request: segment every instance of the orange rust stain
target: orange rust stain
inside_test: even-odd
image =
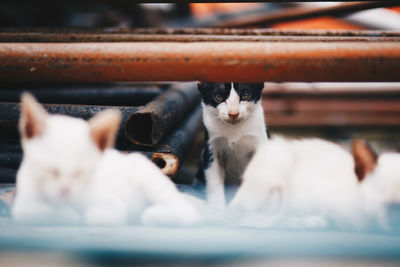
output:
[[[177,173],[179,165],[179,159],[174,155],[170,153],[153,153],[152,159],[154,162],[154,159],[161,159],[165,162],[165,166],[161,169],[163,173],[169,176],[173,176]]]
[[[296,21],[277,23],[272,25],[271,28],[280,29],[311,30],[360,30],[365,28],[334,18],[325,16],[327,17],[322,17],[309,19],[297,20]]]
[[[263,6],[263,4],[261,3],[191,3],[190,5],[191,13],[197,18],[204,18],[210,16],[214,14],[226,14],[238,12],[242,12],[246,10],[251,10]]]

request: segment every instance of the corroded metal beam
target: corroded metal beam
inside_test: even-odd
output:
[[[267,125],[272,127],[315,126],[351,127],[364,126],[381,126],[400,127],[400,83],[374,83],[370,84],[366,83],[329,83],[325,84],[313,83],[309,84],[305,83],[290,83],[284,84],[267,83],[263,92],[263,106]]]
[[[215,34],[210,34],[214,31],[198,31],[194,30],[192,33],[183,31],[179,33],[164,31],[157,33],[150,33],[146,32],[140,33],[129,32],[123,33],[81,32],[20,32],[17,30],[14,32],[0,32],[0,42],[32,42],[55,43],[94,42],[385,42],[400,42],[400,33],[391,31],[386,32],[382,31],[360,32],[362,31],[314,31],[309,32],[299,31],[262,31],[254,30],[253,32],[247,31],[243,31],[244,34],[236,34],[242,31],[215,31]]]
[[[200,108],[197,108],[185,119],[177,129],[163,140],[155,147],[154,152],[152,156],[152,161],[161,168],[164,173],[171,176],[174,177],[185,159],[192,145],[201,124],[202,118],[202,113]]]
[[[229,19],[223,20],[220,22],[215,23],[213,22],[204,24],[203,26],[226,27],[244,27],[260,25],[268,25],[274,23],[308,18],[312,18],[322,16],[341,16],[359,11],[373,8],[397,6],[398,3],[391,1],[365,1],[361,2],[342,3],[333,6],[323,7],[306,7],[302,6],[283,9],[272,12],[267,12],[259,14],[250,14],[236,17]]]
[[[43,43],[0,43],[0,82],[101,82],[124,81],[234,81],[239,82],[280,81],[400,81],[398,73],[400,66],[400,43],[394,42],[364,43],[359,42],[305,43],[289,43],[277,42],[273,43],[255,42],[206,42],[202,43]]]
[[[200,96],[195,83],[187,83],[173,86],[163,94],[153,100],[133,113],[127,120],[125,128],[125,133],[134,144],[151,146],[155,145],[165,136],[176,128],[187,115],[189,113],[200,103]]]
[[[18,139],[18,131],[17,127],[20,114],[20,104],[11,102],[0,102],[0,126],[2,130],[0,133],[0,137],[10,139]],[[48,112],[52,114],[56,114],[67,115],[80,118],[87,119],[91,118],[94,115],[99,112],[110,108],[110,106],[80,105],[56,104],[43,104],[43,106]],[[123,132],[124,127],[127,120],[132,113],[139,109],[136,107],[122,106],[114,106],[111,108],[120,109],[122,116],[122,121],[118,135],[118,139],[125,139]]]
[[[30,84],[22,85],[15,84],[13,85],[0,85],[0,101],[5,102],[20,102],[21,94],[25,91],[29,91],[34,94],[34,95],[40,103],[47,103],[87,105],[121,106],[139,106],[144,105],[162,93],[161,89],[155,86],[144,86],[120,85],[95,84],[87,85],[78,84],[78,85],[58,86],[54,84],[48,85],[34,85]]]
[[[400,37],[400,32],[391,30],[301,30],[285,29],[263,28],[179,28],[117,28],[81,28],[77,27],[67,28],[23,28],[0,28],[0,41],[5,42],[19,41],[32,42],[40,41],[42,37],[44,41],[56,42],[60,41],[68,40],[72,42],[76,39],[84,41],[99,42],[106,38],[111,41],[129,41],[122,38],[127,38],[131,35],[169,35],[173,36],[188,35],[217,35],[240,36],[296,36],[345,37]]]

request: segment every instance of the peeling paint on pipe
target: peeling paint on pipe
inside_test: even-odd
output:
[[[326,43],[295,43],[233,42],[173,43],[144,43],[6,43],[0,44],[0,82],[105,82],[128,81],[217,81],[221,82],[302,81],[400,81],[398,73],[400,66],[400,43],[393,42],[369,43],[354,42],[342,43],[338,42]]]

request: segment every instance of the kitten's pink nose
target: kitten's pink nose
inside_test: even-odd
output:
[[[62,197],[67,197],[69,194],[69,189],[67,187],[63,187],[62,189],[61,187],[60,194]]]
[[[229,117],[232,119],[236,119],[239,115],[240,114],[236,112],[234,113],[229,112],[231,113],[228,113]]]

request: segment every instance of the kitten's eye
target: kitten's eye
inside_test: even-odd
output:
[[[215,101],[219,103],[223,102],[223,96],[219,94],[218,94],[214,95],[214,97]]]
[[[241,100],[242,101],[246,101],[250,99],[250,93],[246,92],[245,92],[243,93],[242,93],[240,98]]]

